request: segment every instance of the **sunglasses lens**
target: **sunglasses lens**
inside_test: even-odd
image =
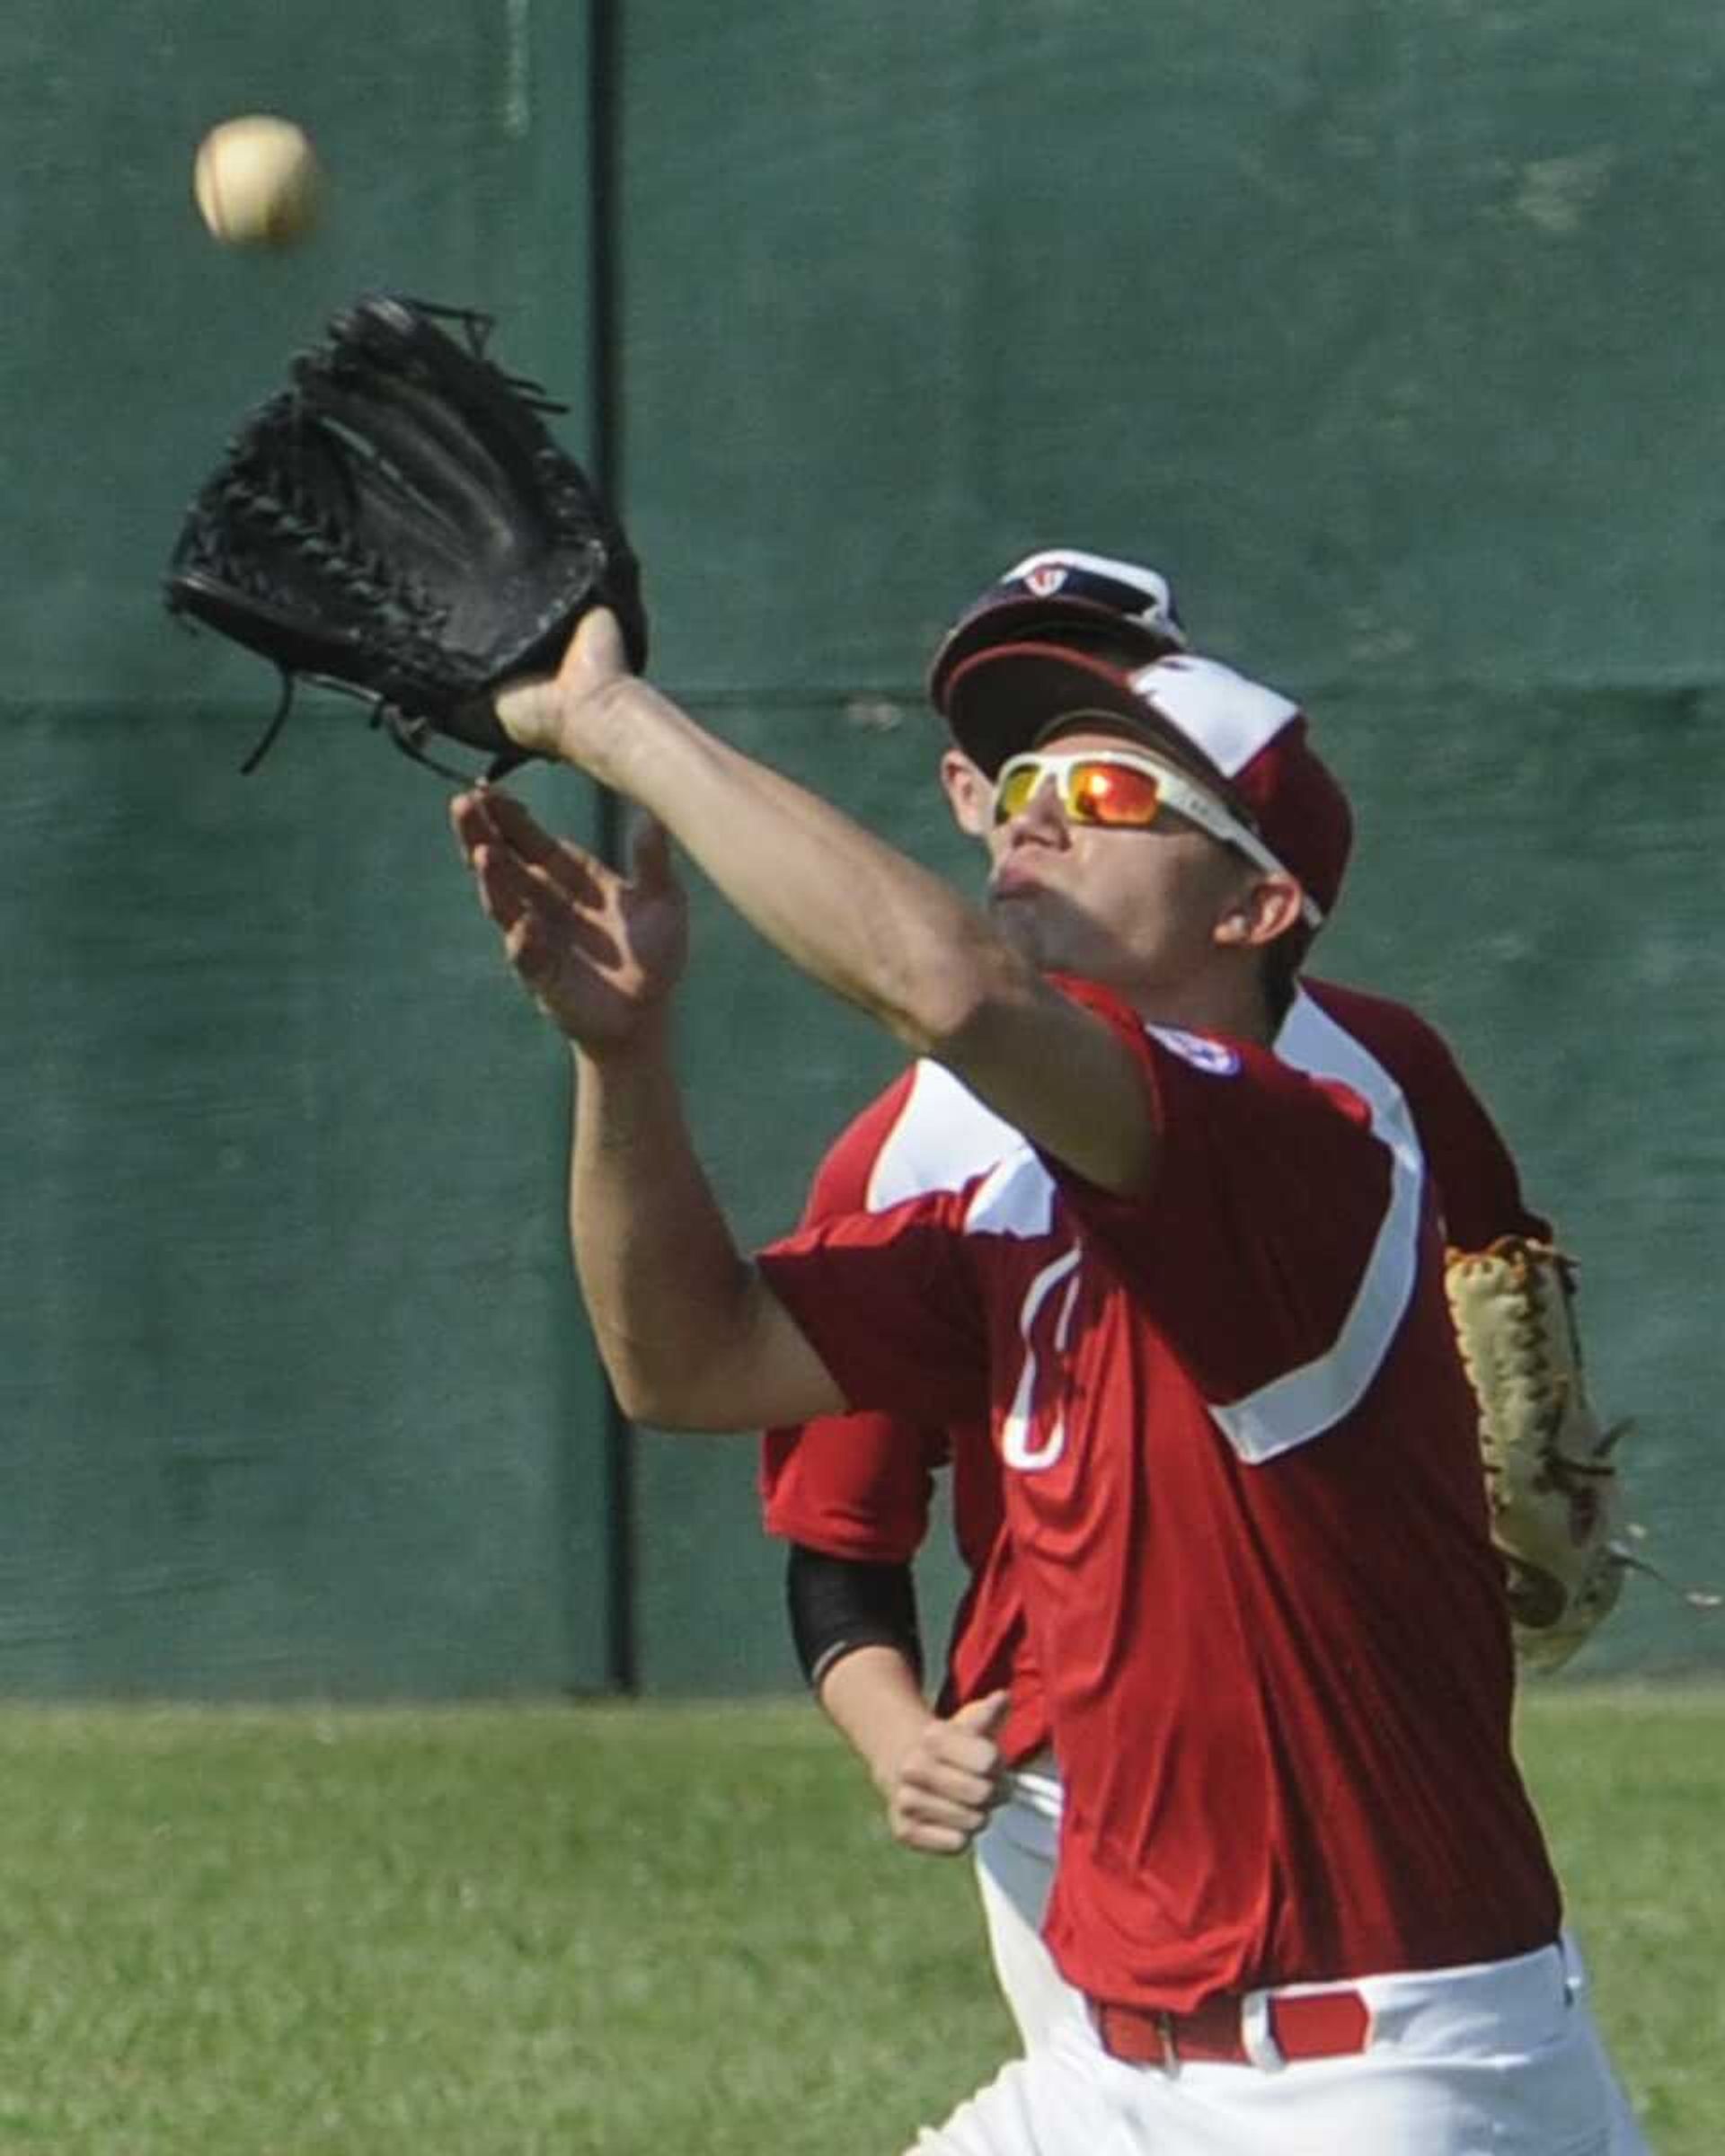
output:
[[[995,824],[1004,823],[1021,813],[1030,801],[1043,776],[1042,771],[1035,764],[1026,763],[1006,770],[998,782],[994,812]]]
[[[1074,765],[1067,777],[1067,810],[1075,821],[1113,826],[1145,827],[1154,820],[1160,803],[1160,785],[1154,774],[1109,762],[1084,762]]]

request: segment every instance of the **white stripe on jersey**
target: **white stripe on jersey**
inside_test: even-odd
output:
[[[1317,1436],[1350,1413],[1373,1382],[1405,1312],[1417,1271],[1424,1162],[1406,1098],[1381,1064],[1301,990],[1273,1044],[1278,1058],[1314,1077],[1341,1080],[1364,1100],[1371,1113],[1371,1127],[1392,1155],[1391,1197],[1352,1305],[1326,1354],[1225,1407],[1210,1406],[1211,1415],[1244,1462],[1256,1465]]]
[[[991,1171],[973,1193],[963,1217],[966,1233],[991,1233],[1032,1239],[1047,1234],[1052,1226],[1055,1185],[1036,1153],[1022,1140]]]

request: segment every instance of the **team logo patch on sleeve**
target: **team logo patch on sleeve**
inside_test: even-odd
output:
[[[1144,1029],[1172,1053],[1207,1074],[1223,1077],[1235,1075],[1242,1066],[1239,1053],[1222,1041],[1171,1028],[1150,1025]]]

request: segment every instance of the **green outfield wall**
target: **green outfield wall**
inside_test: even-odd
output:
[[[564,437],[607,475],[646,561],[658,676],[715,723],[961,879],[973,870],[938,808],[919,672],[943,621],[1017,553],[1060,541],[1161,562],[1199,643],[1305,699],[1359,811],[1357,863],[1321,969],[1413,1000],[1447,1031],[1581,1264],[1588,1349],[1601,1407],[1639,1419],[1623,1455],[1648,1553],[1678,1582],[1724,1586],[1725,1490],[1712,1425],[1724,1382],[1725,1166],[1718,1070],[1725,1043],[1725,634],[1721,511],[1725,19],[1690,0],[1652,0],[1632,31],[1597,0],[1293,6],[803,0],[296,5],[13,0],[0,94],[16,170],[1,214],[14,307],[1,354],[8,782],[0,791],[1,1100],[11,1231],[0,1250],[0,1694],[216,1697],[764,1690],[793,1681],[747,1446],[617,1430],[562,1255],[563,1058],[500,972],[444,831],[445,788],[402,764],[349,705],[312,695],[255,777],[237,773],[274,700],[269,671],[164,621],[157,582],[182,504],[234,421],[336,305],[378,286],[493,310],[504,358],[568,399]],[[826,1138],[895,1066],[889,1047],[802,985],[702,889],[682,1038],[699,1135],[748,1235],[787,1224]],[[288,256],[228,254],[204,238],[189,198],[192,146],[215,119],[265,108],[310,128],[333,177],[323,228]],[[1725,1665],[1725,1629],[1643,1579],[1577,1674]],[[614,819],[579,781],[542,772],[525,789],[546,815],[608,844]],[[939,1552],[925,1582],[936,1623],[953,1584]]]

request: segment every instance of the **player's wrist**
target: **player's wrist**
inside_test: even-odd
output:
[[[589,1014],[576,1009],[564,1012],[553,1006],[545,1006],[552,1020],[564,1036],[579,1064],[634,1079],[654,1074],[668,1082],[672,1076],[672,988],[668,985],[663,993],[629,1009],[611,1012],[601,1024],[593,1022]]]

